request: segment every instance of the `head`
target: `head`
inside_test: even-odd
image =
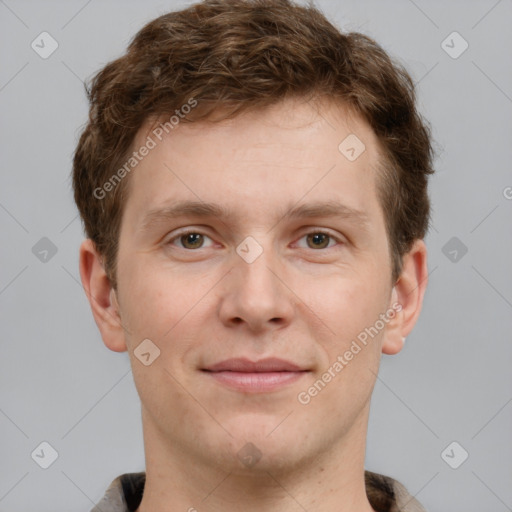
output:
[[[285,0],[208,0],[178,12],[167,13],[146,25],[133,39],[125,55],[107,65],[94,77],[89,91],[90,115],[75,152],[73,175],[75,197],[88,239],[81,248],[81,276],[105,344],[114,351],[129,351],[146,422],[163,443],[172,441],[172,449],[208,460],[208,454],[229,458],[250,441],[274,462],[314,456],[365,423],[381,352],[397,354],[419,315],[426,282],[426,250],[423,242],[429,223],[428,175],[432,173],[432,153],[428,129],[417,111],[412,79],[376,42],[359,33],[341,34],[316,8],[296,6]],[[212,378],[212,366],[228,358],[260,359],[268,357],[287,359],[302,370],[296,380],[274,390],[248,393]],[[154,358],[149,366],[141,363],[135,351],[146,338]],[[268,435],[286,412],[293,409],[294,419]],[[305,440],[300,454],[296,454],[296,439]]]

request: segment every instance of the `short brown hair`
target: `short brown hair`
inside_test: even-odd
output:
[[[81,136],[74,156],[73,171],[74,196],[88,237],[92,239],[104,262],[107,274],[116,288],[116,261],[119,233],[128,180],[120,180],[111,193],[99,198],[97,192],[130,157],[135,136],[145,122],[174,112],[193,98],[200,106],[180,121],[213,120],[216,114],[225,113],[216,119],[228,118],[250,109],[260,109],[290,97],[324,97],[341,103],[362,117],[372,128],[382,147],[381,175],[378,180],[379,198],[385,217],[392,263],[392,280],[396,280],[400,274],[403,256],[417,239],[423,239],[428,229],[430,206],[427,190],[428,175],[432,173],[433,154],[429,129],[416,108],[414,84],[406,70],[391,59],[375,41],[359,33],[340,33],[314,5],[299,6],[288,0],[204,0],[185,9],[160,16],[142,28],[129,45],[126,54],[108,64],[93,77],[90,87],[86,87],[90,105],[89,120]]]

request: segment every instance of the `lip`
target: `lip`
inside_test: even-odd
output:
[[[241,358],[236,358],[222,361],[203,369],[203,372],[220,384],[239,391],[258,393],[272,391],[282,388],[291,383],[296,381],[310,371],[301,368],[292,362],[277,358],[268,358],[257,361]]]
[[[302,370],[299,366],[286,360],[275,358],[267,358],[254,362],[245,358],[235,358],[231,359],[225,360],[205,368],[205,370],[215,372],[226,371],[250,373],[269,372],[297,372]]]

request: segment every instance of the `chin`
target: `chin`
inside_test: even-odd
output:
[[[225,428],[230,432],[233,437],[229,439],[228,456],[233,462],[233,470],[238,473],[257,472],[269,472],[293,468],[302,459],[307,455],[300,452],[299,448],[305,448],[303,441],[306,435],[299,432],[297,423],[287,423],[286,413],[278,416],[257,414],[241,415],[229,422],[224,423]]]

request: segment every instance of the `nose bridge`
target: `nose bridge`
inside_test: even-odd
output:
[[[223,321],[239,323],[243,320],[253,328],[260,327],[271,320],[275,323],[278,319],[282,323],[289,321],[293,309],[287,289],[279,279],[279,255],[275,253],[271,235],[266,236],[260,235],[256,241],[256,236],[248,236],[237,246],[232,269],[224,296],[221,311]]]
[[[247,260],[240,256],[241,261],[237,262],[236,267],[242,278],[241,283],[244,289],[258,291],[265,293],[278,293],[276,282],[277,279],[274,273],[270,270],[275,264],[276,259],[272,252],[272,248],[267,247],[253,260]],[[250,248],[246,254],[252,257],[256,248]]]
[[[267,294],[266,301],[272,296],[279,293],[277,279],[270,269],[275,266],[277,259],[273,246],[271,233],[266,236],[256,235],[258,240],[253,236],[246,237],[236,248],[238,259],[235,264],[237,273],[239,273],[241,278],[240,286],[242,291],[251,294],[260,293],[262,300]]]

